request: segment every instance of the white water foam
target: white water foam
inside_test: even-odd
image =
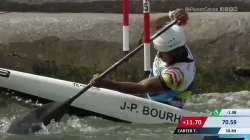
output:
[[[82,139],[83,138],[88,138],[95,139],[99,138],[108,139],[112,137],[126,137],[126,139],[132,139],[136,137],[136,139],[152,139],[153,137],[157,139],[162,139],[163,137],[169,140],[180,138],[186,140],[191,140],[191,137],[189,136],[172,135],[175,125],[154,125],[132,124],[117,123],[94,117],[81,118],[75,117],[70,117],[66,115],[63,119],[59,124],[55,123],[46,127],[41,131],[37,133],[38,137],[48,136],[51,137],[67,137],[64,135],[71,136],[77,136]],[[240,92],[218,93],[210,93],[195,95],[192,96],[186,106],[185,109],[192,111],[205,113],[210,115],[214,108],[250,108],[250,101],[249,91],[238,91]],[[24,108],[15,103],[10,103],[6,108],[0,108],[1,113],[0,116],[0,133],[4,133],[8,128],[13,118],[28,110]]]

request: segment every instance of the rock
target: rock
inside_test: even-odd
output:
[[[250,70],[249,65],[242,65],[238,66],[234,68],[233,67],[233,72],[238,76],[240,76],[246,78],[246,77],[250,77]]]

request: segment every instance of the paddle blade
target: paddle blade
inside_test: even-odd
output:
[[[42,130],[42,125],[46,126],[51,123],[52,120],[54,120],[54,122],[57,122],[61,120],[61,119],[68,110],[70,105],[69,105],[64,102],[65,103],[57,102],[53,102],[40,107],[39,107],[31,111],[27,114],[22,117],[18,118],[12,122],[12,123],[7,131],[7,133],[16,134],[28,134],[35,133],[41,130]]]

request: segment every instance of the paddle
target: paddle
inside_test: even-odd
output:
[[[80,96],[92,86],[89,83],[88,85],[76,94],[64,102],[53,102],[37,108],[29,112],[29,113],[22,117],[18,118],[12,122],[12,123],[7,131],[7,133],[16,134],[26,134],[33,133],[37,132],[42,129],[42,123],[45,127],[46,126],[50,124],[53,119],[55,123],[56,122],[59,122],[64,115],[65,114],[66,114],[72,102]],[[120,65],[136,53],[142,49],[144,45],[142,44],[138,46],[138,47],[128,54],[123,58],[108,69],[100,75],[100,77],[104,77],[109,73]],[[170,28],[175,24],[177,23],[177,21],[173,21],[150,38],[150,42],[162,34],[164,32]]]

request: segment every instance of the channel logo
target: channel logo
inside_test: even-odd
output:
[[[238,11],[238,7],[220,7],[219,10],[220,8],[220,12],[237,12]]]

